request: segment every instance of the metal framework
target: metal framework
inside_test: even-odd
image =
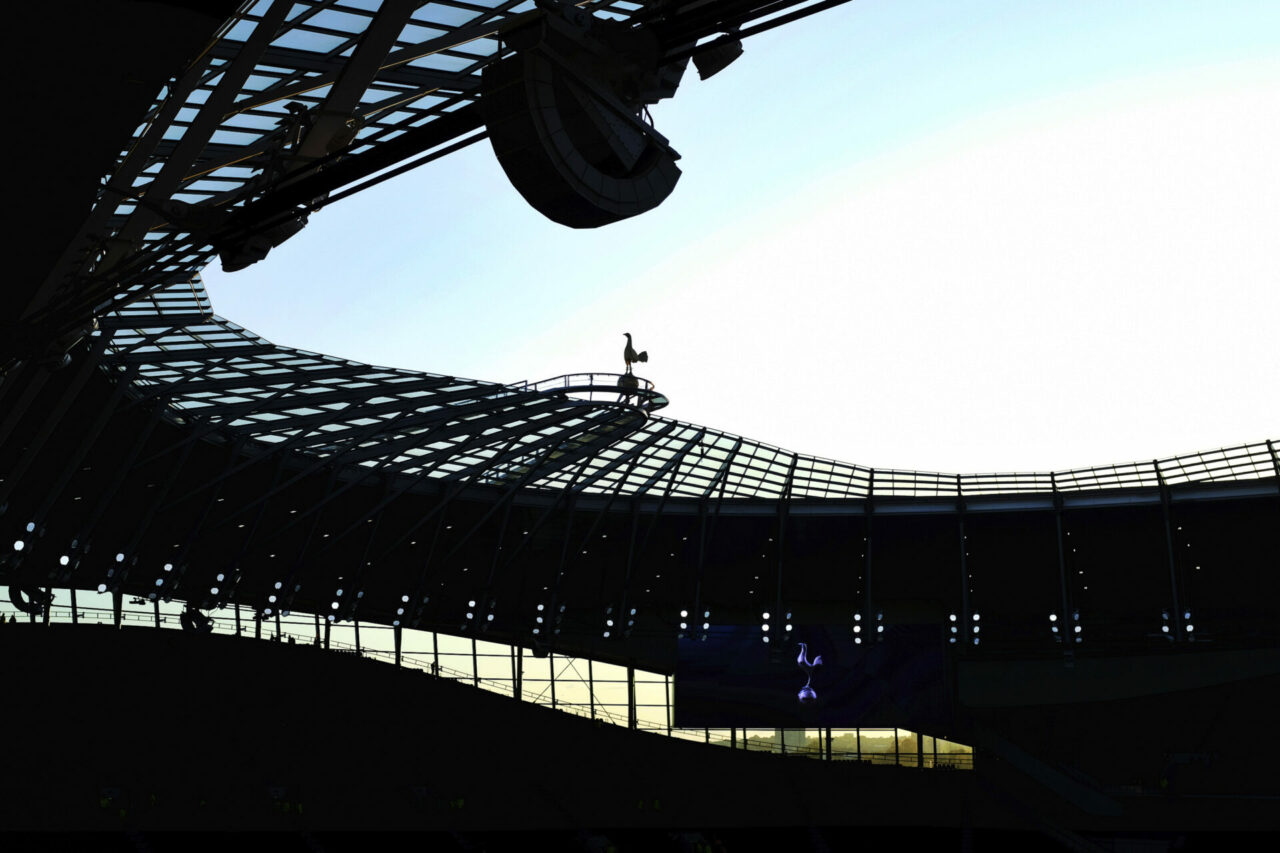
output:
[[[213,313],[198,277],[127,305],[102,323],[108,340],[102,364],[109,373],[131,375],[135,400],[163,400],[168,418],[192,428],[191,436],[243,439],[251,455],[286,453],[419,478],[505,483],[524,477],[523,488],[659,498],[803,500],[864,500],[870,498],[959,498],[987,496],[1043,496],[1128,489],[1157,490],[1175,485],[1248,481],[1276,477],[1273,443],[1264,442],[1161,459],[1053,472],[958,474],[872,468],[797,453],[713,429],[653,415],[667,400],[649,385],[634,392],[620,389],[613,374],[585,374],[511,386],[367,365],[276,345]]]
[[[961,475],[873,468],[809,456],[657,414],[668,401],[648,383],[590,373],[512,386],[375,366],[278,346],[215,314],[198,275],[218,252],[238,264],[293,234],[309,214],[348,193],[484,137],[478,97],[484,70],[511,53],[503,33],[539,15],[579,10],[655,34],[673,55],[689,56],[833,4],[736,0],[559,3],[257,0],[244,5],[167,84],[116,158],[89,214],[45,276],[23,295],[22,324],[34,337],[0,354],[0,461],[0,531],[15,542],[3,571],[19,591],[59,585],[185,599],[196,608],[246,603],[269,615],[293,608],[351,620],[457,625],[463,608],[492,616],[497,599],[526,609],[496,619],[513,638],[530,628],[534,600],[561,614],[568,597],[579,635],[597,637],[607,615],[649,607],[648,625],[673,637],[674,612],[792,597],[806,581],[787,545],[798,520],[829,515],[845,524],[827,538],[863,537],[835,562],[850,569],[851,607],[871,627],[888,574],[882,567],[894,515],[954,515],[947,534],[962,617],[977,613],[966,538],[982,510],[1043,510],[1057,519],[1057,597],[1063,618],[1084,595],[1069,582],[1063,513],[1105,506],[1158,507],[1174,639],[1182,639],[1189,584],[1176,552],[1175,505],[1204,496],[1275,499],[1280,459],[1273,441],[1145,462],[1056,472]],[[750,536],[765,539],[759,575],[736,563],[734,516],[760,516]],[[260,228],[231,250],[225,244],[237,221]],[[958,640],[978,642],[968,623]]]
[[[23,324],[51,342],[82,331],[94,320],[141,296],[192,280],[218,252],[219,235],[246,216],[272,233],[260,253],[303,226],[309,212],[388,174],[376,174],[395,165],[395,174],[483,138],[483,121],[475,105],[484,67],[511,53],[502,34],[545,10],[560,13],[575,7],[560,0],[429,0],[301,0],[248,0],[161,90],[104,181],[92,211],[42,282],[19,305]],[[733,0],[639,3],[628,0],[586,0],[575,5],[599,21],[619,21],[657,33],[671,55],[678,48],[685,56],[716,47],[705,39],[723,33],[750,34],[835,4],[789,0]]]

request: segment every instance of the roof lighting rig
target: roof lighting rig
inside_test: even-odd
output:
[[[150,69],[160,91],[131,110],[132,137],[101,157],[111,165],[90,211],[44,277],[18,288],[0,339],[0,372],[23,360],[59,365],[98,320],[131,301],[190,280],[217,254],[228,271],[244,269],[302,230],[315,210],[488,137],[515,187],[545,216],[575,227],[595,227],[652,209],[668,196],[679,177],[678,154],[650,121],[647,107],[674,94],[690,59],[705,79],[739,57],[743,39],[846,1],[704,0],[617,4],[612,0],[539,0],[536,8],[518,13],[516,0],[483,0],[458,6],[391,0],[364,9],[330,0],[275,0],[244,5],[219,27],[181,33],[190,45],[185,66]],[[105,104],[98,114],[80,116],[86,126],[111,114]]]

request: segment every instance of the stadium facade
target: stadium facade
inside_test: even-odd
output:
[[[215,313],[198,275],[217,256],[229,270],[262,261],[327,203],[488,137],[516,189],[541,213],[573,227],[596,227],[658,206],[680,177],[669,143],[645,121],[643,106],[673,94],[689,60],[706,77],[735,59],[745,36],[833,4],[665,3],[260,2],[222,6],[122,2],[82,4],[79,35],[33,20],[24,63],[57,54],[60,72],[34,76],[23,112],[55,136],[23,179],[43,216],[25,252],[28,271],[6,289],[0,401],[0,571],[13,605],[46,626],[62,606],[76,629],[9,635],[28,685],[67,673],[106,692],[130,670],[149,673],[110,724],[162,743],[191,738],[173,718],[155,719],[165,681],[197,694],[202,674],[262,650],[200,646],[203,629],[283,637],[282,619],[327,648],[336,633],[401,661],[418,632],[467,638],[478,684],[477,642],[508,649],[513,695],[523,695],[524,660],[592,660],[619,672],[616,717],[645,728],[644,691],[664,687],[657,727],[672,730],[670,690],[681,648],[727,626],[780,636],[794,624],[837,626],[849,643],[871,648],[934,631],[948,703],[945,717],[892,677],[858,724],[914,730],[978,746],[977,781],[832,775],[820,765],[786,769],[786,785],[821,798],[835,786],[890,809],[850,816],[834,800],[803,819],[818,825],[911,823],[1105,831],[1260,826],[1277,782],[1240,735],[1265,725],[1280,673],[1280,450],[1271,442],[1138,463],[1049,473],[960,475],[877,469],[807,456],[659,415],[667,400],[644,380],[589,373],[516,386],[372,366],[275,345]],[[601,805],[546,824],[519,810],[461,818],[440,788],[405,771],[395,784],[412,793],[392,819],[349,790],[345,826],[376,818],[414,826],[718,825],[799,821],[798,812],[747,806],[749,781],[779,772],[672,749],[734,795],[712,800],[638,764],[648,747],[573,732],[581,756],[615,747],[632,762],[624,775],[693,805],[678,817]],[[366,729],[406,725],[365,711],[353,696],[387,689],[364,673],[274,647],[241,667],[269,718],[303,718],[306,704],[271,690],[283,666],[332,680],[325,701]],[[128,613],[170,614],[188,630],[161,643],[78,624],[101,601],[109,627],[129,624]],[[505,727],[561,726],[417,682],[412,689]],[[99,759],[48,786],[120,791]],[[51,732],[64,685],[29,703],[22,726]],[[58,826],[57,812],[40,812],[11,776],[8,803],[40,826]],[[227,728],[226,701],[187,700],[187,719]],[[280,746],[236,735],[238,722],[217,742],[237,755]],[[503,772],[555,762],[517,748]],[[883,805],[914,796],[933,817]],[[216,820],[259,824],[233,803]],[[134,761],[132,797],[155,781]],[[831,728],[816,729],[819,753],[833,757]],[[584,797],[591,784],[556,775],[560,786]],[[111,653],[80,654],[86,636]],[[201,786],[199,773],[174,784],[186,792]],[[912,741],[920,769],[926,752],[924,735]],[[462,779],[465,754],[445,762]],[[320,759],[290,752],[295,769]],[[479,773],[471,791],[498,784]]]

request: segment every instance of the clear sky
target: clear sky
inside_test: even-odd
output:
[[[303,233],[248,270],[226,277],[214,264],[205,274],[217,311],[278,343],[386,365],[506,382],[595,370],[622,372],[623,331],[652,356],[643,371],[673,402],[665,414],[807,453],[870,465],[945,471],[1043,470],[1150,458],[1280,437],[1280,156],[1280,2],[1088,2],[857,0],[748,41],[741,59],[707,82],[690,69],[676,97],[653,108],[656,125],[682,154],[683,178],[665,204],[642,216],[594,231],[573,231],[544,220],[509,186],[486,141],[320,212]]]

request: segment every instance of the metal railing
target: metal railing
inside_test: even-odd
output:
[[[656,411],[667,406],[669,402],[665,396],[657,392],[653,382],[631,374],[597,373],[593,372],[562,375],[534,382],[526,381],[510,387],[523,391],[548,392],[561,392],[574,398],[599,403],[620,403],[638,408],[646,412]]]
[[[973,769],[972,748],[907,731],[904,737],[910,742],[919,737],[932,744],[929,749],[899,749],[903,741],[892,735],[893,729],[817,729],[816,745],[788,743],[797,730],[768,730],[768,736],[749,735],[747,729],[681,728],[670,726],[671,705],[635,705],[636,709],[660,710],[665,722],[656,722],[649,713],[642,719],[625,704],[603,702],[596,697],[596,680],[563,677],[579,659],[559,658],[569,662],[558,677],[551,666],[551,680],[562,687],[585,688],[588,702],[553,701],[554,689],[530,689],[524,681],[517,697],[512,679],[482,677],[475,673],[440,665],[437,654],[402,650],[398,665],[395,651],[333,639],[323,642],[313,632],[314,622],[300,619],[263,620],[245,619],[237,630],[226,627],[233,622],[223,614],[211,618],[216,634],[253,638],[260,631],[261,641],[282,642],[324,649],[329,653],[354,655],[405,668],[574,715],[645,732],[735,749],[823,760],[848,761],[905,767]],[[73,611],[69,605],[54,604],[49,608],[48,623],[62,625],[80,623],[112,626],[115,618],[113,609],[77,604]],[[121,609],[121,626],[182,630],[177,613],[157,613],[149,602],[146,610]],[[0,606],[0,618],[40,623],[45,620],[17,610],[7,603]],[[386,626],[363,624],[363,631],[390,631]],[[669,695],[669,680],[636,682],[655,685],[665,683]],[[855,749],[837,743],[848,742],[852,736]],[[495,657],[486,651],[476,657]],[[650,678],[669,678],[646,672]],[[886,749],[891,739],[895,750]]]

